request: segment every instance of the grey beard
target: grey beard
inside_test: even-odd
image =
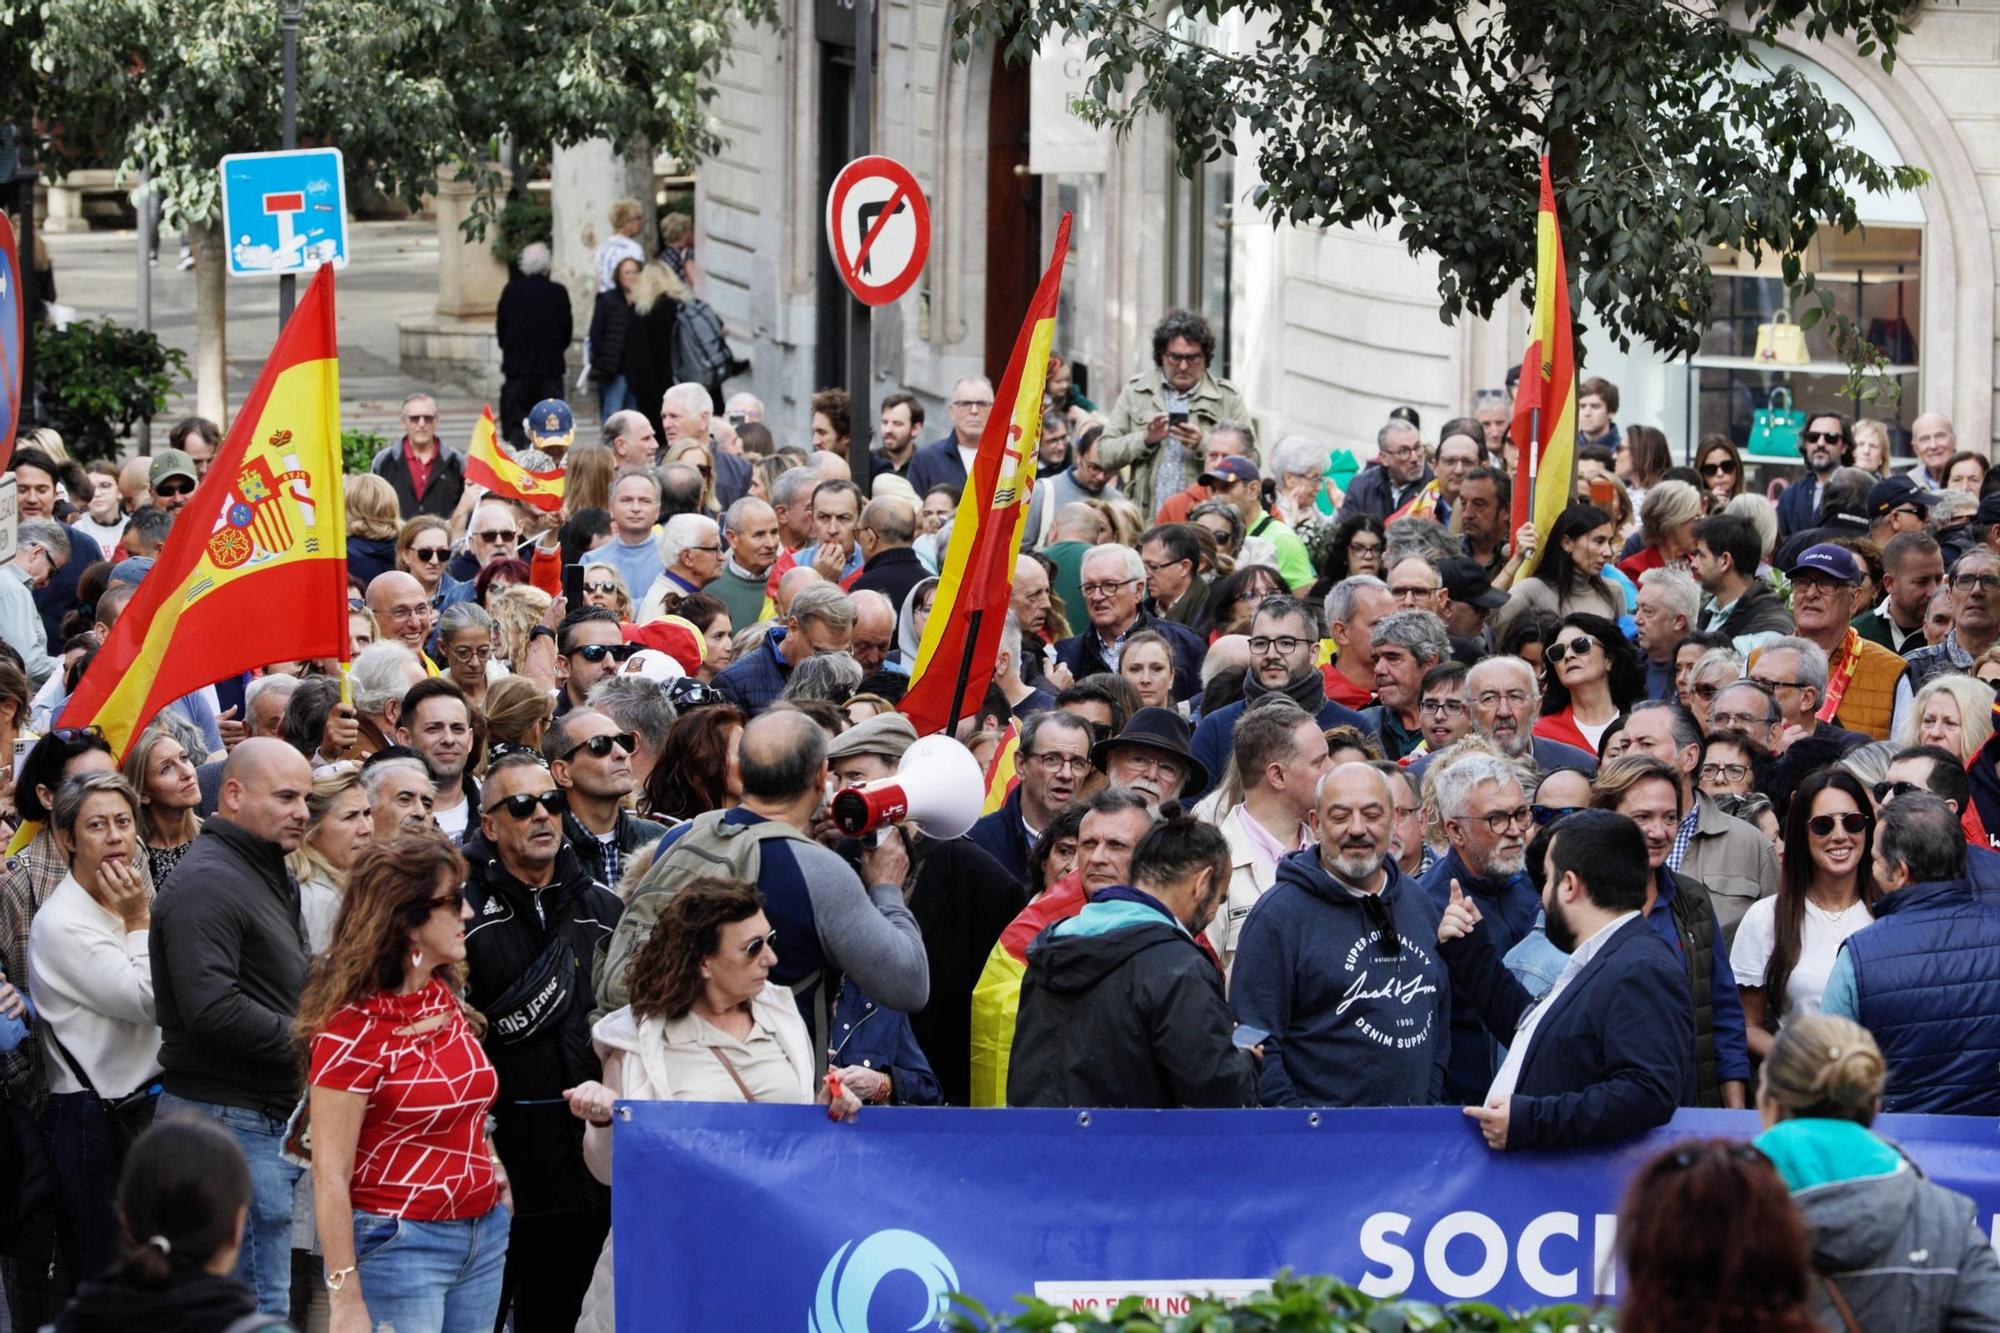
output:
[[[1380,863],[1380,855],[1351,855],[1336,849],[1329,849],[1323,846],[1320,860],[1323,867],[1332,875],[1358,888],[1362,882],[1372,875]]]

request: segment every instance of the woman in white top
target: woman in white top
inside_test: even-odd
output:
[[[807,1104],[815,1101],[815,1055],[809,1034],[790,991],[767,980],[777,958],[775,937],[754,884],[705,877],[691,881],[663,910],[650,938],[634,958],[628,974],[630,1003],[597,1022],[592,1035],[603,1066],[603,1082],[586,1082],[564,1092],[574,1114],[585,1120],[584,1155],[591,1172],[607,1185],[611,1182],[612,1108],[615,1099]],[[613,1331],[612,1240],[606,1238],[577,1332]],[[877,1071],[852,1066],[835,1071],[842,1089],[830,1102],[828,1083],[816,1095],[835,1118],[850,1118],[884,1079]]]
[[[307,799],[308,827],[300,847],[288,856],[288,866],[300,885],[302,918],[311,952],[317,956],[328,948],[346,886],[347,873],[362,850],[371,842],[374,830],[370,804],[362,780],[361,762],[347,759],[313,770],[313,788]]]
[[[1750,1051],[1760,1059],[1768,1056],[1777,1032],[1790,1015],[1819,1012],[1821,996],[1842,941],[1872,921],[1871,907],[1880,895],[1872,875],[1873,806],[1860,780],[1841,768],[1826,768],[1807,775],[1795,793],[1786,820],[1779,893],[1753,903],[1738,926],[1730,957],[1743,1005]]]
[[[69,871],[34,918],[28,949],[28,987],[45,1027],[50,1094],[43,1113],[58,1189],[57,1236],[76,1273],[97,1274],[116,1262],[123,1248],[113,1207],[124,1145],[149,1123],[158,1092],[160,1032],[156,1024],[149,952],[150,888],[134,861],[140,854],[138,801],[130,785],[119,774],[99,772],[71,778],[57,792],[52,809],[53,836],[69,861]]]

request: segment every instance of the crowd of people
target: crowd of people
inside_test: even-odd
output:
[[[1634,1197],[1764,1199],[1772,1262],[1799,1266],[1755,1300],[1932,1312],[1896,1328],[1992,1327],[1995,1267],[1964,1201],[1929,1184],[1867,1125],[1877,1109],[1999,1115],[2000,777],[1989,749],[2000,641],[2000,495],[1934,416],[1917,419],[1915,473],[1856,467],[1865,425],[1820,413],[1800,433],[1802,475],[1771,500],[1747,487],[1735,445],[1711,438],[1679,469],[1658,430],[1615,427],[1616,388],[1582,383],[1576,498],[1546,532],[1508,524],[1519,469],[1501,397],[1431,433],[1405,408],[1380,426],[1376,459],[1344,479],[1315,440],[1264,437],[1199,316],[1176,310],[1153,331],[1152,360],[1101,413],[1052,358],[1036,481],[991,681],[953,735],[992,776],[988,813],[961,838],[908,823],[856,840],[830,818],[832,791],[892,777],[919,735],[901,713],[967,471],[995,403],[987,379],[960,380],[936,440],[914,394],[890,394],[869,439],[836,389],[780,444],[759,400],[695,382],[606,381],[599,438],[579,440],[567,405],[538,402],[519,422],[518,462],[566,479],[559,509],[507,500],[470,484],[426,393],[402,403],[403,436],[347,481],[352,659],[271,663],[173,702],[117,756],[96,729],[55,724],[221,446],[214,424],[192,419],[150,460],[85,472],[43,431],[16,454],[21,554],[0,582],[0,718],[18,846],[0,878],[0,1045],[19,1194],[0,1252],[16,1325],[224,1328],[248,1313],[339,1331],[611,1328],[610,1165],[619,1099],[816,1103],[838,1120],[870,1106],[1280,1107],[1460,1105],[1494,1151],[1612,1143],[1664,1124],[1680,1106],[1761,1107],[1769,1128],[1752,1149],[1693,1146],[1639,1174]],[[602,282],[677,300],[642,251],[603,266]],[[1634,1328],[1697,1299],[1670,1280]],[[132,1315],[149,1301],[196,1311],[177,1324]]]

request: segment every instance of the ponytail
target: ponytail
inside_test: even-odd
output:
[[[127,1248],[120,1269],[134,1286],[157,1287],[206,1267],[217,1254],[238,1243],[237,1221],[251,1198],[248,1163],[231,1134],[210,1120],[190,1113],[159,1121],[135,1142],[126,1160],[116,1202]]]

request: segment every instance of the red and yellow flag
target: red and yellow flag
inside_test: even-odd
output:
[[[500,446],[492,410],[489,403],[474,428],[465,466],[466,481],[482,486],[502,499],[517,500],[544,512],[557,512],[561,508],[564,492],[564,471],[559,467],[546,473],[529,470],[510,458]]]
[[[163,550],[65,706],[61,726],[98,725],[121,759],[131,739],[168,703],[228,676],[278,661],[349,655],[345,526],[333,269],[321,265],[200,484],[180,512]]]
[[[1575,351],[1565,262],[1548,157],[1540,158],[1540,200],[1537,221],[1537,270],[1534,306],[1510,430],[1517,449],[1512,526],[1533,522],[1544,541],[1522,566],[1518,578],[1533,574],[1556,518],[1574,500],[1575,414]]]
[[[986,786],[982,814],[990,814],[1000,810],[1019,781],[1018,766],[1019,735],[1016,725],[1010,721],[999,739],[993,759],[986,770],[985,779]]]
[[[990,415],[956,512],[949,545],[940,567],[940,583],[901,709],[921,736],[951,728],[966,712],[979,706],[991,681],[1035,473],[1044,388],[1071,221],[1065,213],[1058,230],[1050,262],[1038,286],[995,397],[1008,411]]]

